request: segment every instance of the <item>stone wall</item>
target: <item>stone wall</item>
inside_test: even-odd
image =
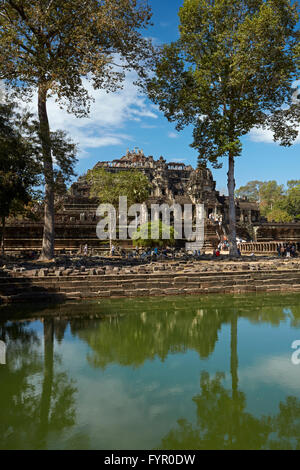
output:
[[[184,263],[158,264],[130,267],[122,267],[104,266],[97,268],[87,269],[83,267],[79,269],[43,269],[32,272],[20,272],[8,273],[2,272],[0,279],[0,297],[3,302],[39,301],[45,300],[85,299],[109,297],[137,297],[152,296],[187,295],[258,292],[300,292],[300,261],[276,261],[269,263],[227,263],[223,264],[207,263]]]
[[[295,242],[300,243],[300,222],[295,222],[293,223],[264,223],[258,224],[254,226],[255,236],[255,242],[267,242],[271,241],[282,242]]]

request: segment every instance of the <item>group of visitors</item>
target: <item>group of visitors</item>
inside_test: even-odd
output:
[[[279,244],[277,248],[278,256],[284,258],[282,257],[291,258],[295,258],[297,255],[297,248],[295,243],[286,243],[284,244]]]
[[[111,248],[110,252],[111,256],[113,256],[117,255],[122,257],[123,258],[134,259],[138,258],[143,259],[157,257],[159,256],[166,257],[171,254],[172,256],[173,252],[174,251],[168,248],[157,248],[157,247],[145,249],[140,248],[135,248],[129,251],[124,249],[125,248],[121,248],[115,249],[117,248],[113,245]]]
[[[222,215],[218,215],[220,216],[213,214],[215,213],[210,213],[208,219],[209,217],[209,220],[213,222],[218,223],[221,228],[223,220],[223,219]]]
[[[227,239],[226,239],[222,241],[221,241],[218,246],[218,250],[221,252],[222,251],[228,251],[229,249],[229,243]]]

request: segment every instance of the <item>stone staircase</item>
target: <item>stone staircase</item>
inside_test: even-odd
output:
[[[205,226],[205,235],[204,250],[212,250],[218,245],[220,241],[220,237],[218,233],[218,227],[220,227],[216,224],[206,223]]]
[[[52,276],[40,278],[36,277],[31,278],[19,277],[0,277],[0,297],[3,303],[10,302],[79,299],[85,299],[111,297],[134,297],[180,295],[199,295],[211,293],[219,294],[230,293],[291,291],[300,292],[300,270],[294,270],[278,271],[269,270],[248,272],[250,271],[185,273],[158,272],[141,274],[115,274],[87,276]]]

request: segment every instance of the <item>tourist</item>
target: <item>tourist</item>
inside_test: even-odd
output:
[[[229,244],[227,238],[225,238],[223,245],[223,249],[224,251],[228,251],[229,249]]]
[[[284,244],[283,246],[282,244],[280,249],[281,255],[281,257],[284,257],[286,252]]]
[[[84,256],[87,256],[88,254],[88,246],[86,243],[84,246],[83,253],[84,251]]]
[[[116,246],[112,245],[111,250],[111,256],[114,256],[115,252],[115,247]]]
[[[278,257],[281,257],[281,246],[279,243],[277,247]]]

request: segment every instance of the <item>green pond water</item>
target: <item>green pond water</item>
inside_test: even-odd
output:
[[[47,306],[35,305],[20,305],[0,308],[0,340],[7,345],[6,356],[2,350],[0,370],[0,449],[222,449],[300,449],[300,365],[294,365],[292,344],[300,338],[300,295],[254,295],[243,296],[218,296],[98,301]]]

